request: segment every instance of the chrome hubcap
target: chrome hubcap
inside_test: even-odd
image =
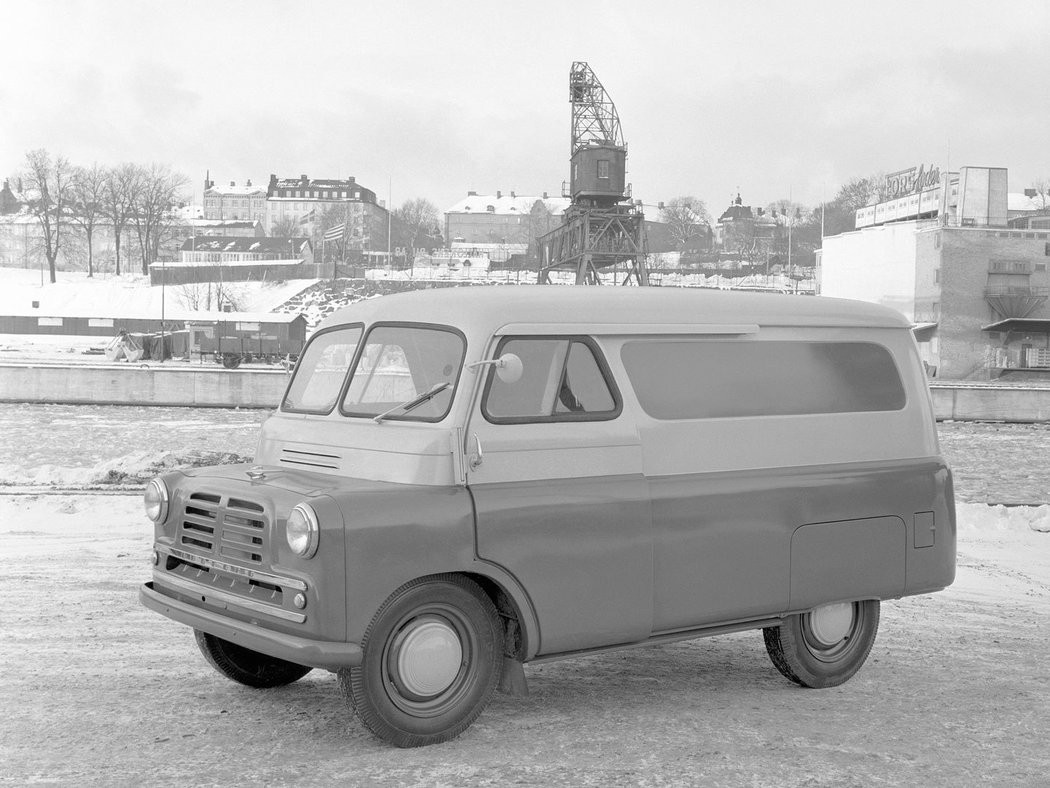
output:
[[[401,635],[397,650],[396,665],[399,682],[407,692],[421,698],[433,697],[450,687],[460,672],[463,656],[462,644],[455,629],[443,620],[436,617],[426,617],[413,622]]]
[[[852,603],[836,603],[815,608],[809,615],[810,631],[817,642],[824,646],[833,646],[839,643],[848,636],[853,625],[854,607]]]

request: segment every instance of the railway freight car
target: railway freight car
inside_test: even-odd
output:
[[[272,363],[283,359],[294,361],[301,351],[306,338],[307,322],[302,315],[279,313],[241,313],[229,312],[216,317],[187,319],[186,326],[190,333],[191,349],[203,358],[210,357],[227,368],[237,368],[242,362],[263,361]]]

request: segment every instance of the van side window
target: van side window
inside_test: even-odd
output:
[[[482,404],[482,412],[487,420],[494,423],[514,423],[583,420],[602,420],[614,418],[620,413],[620,399],[599,351],[587,337],[560,338],[508,338],[500,344],[496,355],[515,354],[522,360],[523,372],[521,378],[513,383],[502,382],[493,372],[489,374]]]
[[[811,414],[900,410],[907,401],[899,372],[888,350],[879,344],[859,342],[724,341],[699,339],[629,341],[622,346],[621,357],[642,409],[653,418],[664,420]]]

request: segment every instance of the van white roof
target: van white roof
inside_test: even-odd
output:
[[[347,323],[398,322],[421,322],[456,326],[468,334],[498,332],[501,327],[513,324],[579,326],[579,333],[594,333],[588,326],[619,327],[644,326],[649,334],[656,325],[678,326],[710,324],[772,326],[876,327],[910,328],[912,324],[900,313],[887,307],[859,301],[813,296],[739,292],[694,288],[538,285],[505,285],[429,289],[368,299],[335,312],[320,324],[319,329]]]

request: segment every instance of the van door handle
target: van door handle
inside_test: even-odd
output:
[[[483,453],[482,444],[476,432],[472,436],[476,447],[474,452],[470,456],[469,463],[471,470],[475,470],[483,463]]]

